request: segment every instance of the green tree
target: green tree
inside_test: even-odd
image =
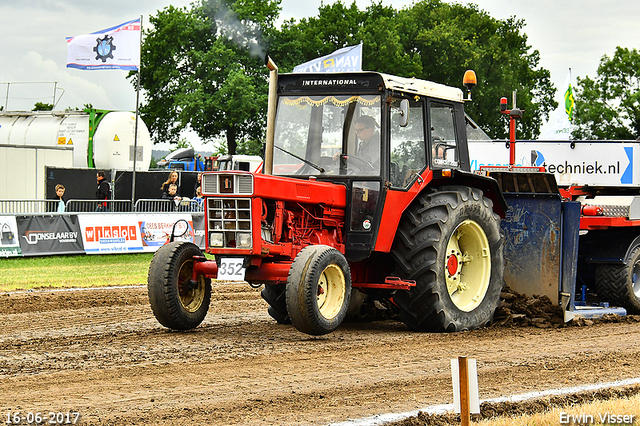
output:
[[[490,135],[497,138],[508,136],[508,120],[499,113],[499,98],[517,91],[518,107],[526,111],[524,117],[518,124],[518,138],[532,138],[538,135],[540,126],[558,104],[553,100],[556,90],[551,83],[549,71],[539,67],[539,52],[527,44],[527,37],[522,32],[524,21],[513,18],[498,21],[474,5],[447,4],[439,0],[423,0],[396,12],[392,7],[383,6],[381,2],[373,3],[363,11],[359,11],[355,3],[348,7],[339,1],[331,5],[320,7],[318,17],[303,19],[297,24],[293,19],[284,23],[280,32],[273,37],[270,50],[285,70],[290,70],[296,65],[327,54],[345,46],[363,43],[363,69],[409,77],[415,77],[461,88],[462,77],[466,69],[476,69],[480,85],[474,90],[474,102],[467,104],[467,112]]]
[[[153,28],[147,32],[142,47],[142,74],[141,85],[147,92],[146,102],[141,107],[141,114],[149,126],[154,142],[177,142],[182,129],[192,128],[204,141],[225,137],[229,153],[235,154],[238,146],[245,146],[249,140],[262,140],[267,98],[266,72],[264,66],[263,34],[270,31],[279,12],[279,0],[204,0],[192,5],[190,9],[169,6],[150,19]]]
[[[575,91],[575,104],[574,123],[577,127],[573,132],[573,136],[579,139],[614,140],[624,140],[637,139],[640,135],[640,53],[635,49],[617,47],[613,57],[604,55],[600,62],[595,80],[588,77],[577,79],[577,87]]]
[[[52,111],[54,106],[53,104],[40,102],[36,102],[32,111]]]
[[[304,18],[297,22],[292,19],[283,23],[280,31],[276,33],[270,41],[270,54],[283,71],[290,71],[297,65],[319,57],[327,55],[343,47],[363,43],[363,60],[366,70],[379,71],[410,77],[420,73],[421,67],[418,55],[405,51],[398,32],[397,13],[393,8],[374,3],[363,11],[359,10],[355,2],[348,7],[338,0],[331,5],[321,6],[317,17]]]

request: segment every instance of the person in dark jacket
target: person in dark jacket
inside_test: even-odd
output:
[[[194,187],[193,197],[191,198],[197,198],[202,197],[201,192],[202,176],[202,172],[201,172],[197,174],[197,179],[196,183]]]
[[[171,200],[176,200],[180,201],[182,199],[181,198],[177,192],[177,185],[175,184],[169,184],[168,189],[167,187],[167,192],[163,193],[162,198],[162,199]]]
[[[172,170],[169,175],[168,179],[162,184],[161,189],[163,191],[162,198],[165,198],[168,194],[169,186],[172,184],[178,185],[179,176],[177,171],[176,170]]]
[[[96,196],[98,200],[105,200],[104,202],[98,204],[95,212],[108,212],[109,210],[106,200],[107,200],[110,199],[111,193],[110,184],[106,180],[106,176],[104,171],[97,171],[97,185]]]

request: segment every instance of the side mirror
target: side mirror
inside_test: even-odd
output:
[[[406,127],[408,123],[409,115],[409,101],[406,99],[402,99],[400,103],[400,121],[399,123],[401,127]]]

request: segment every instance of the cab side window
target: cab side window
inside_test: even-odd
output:
[[[431,102],[429,106],[431,157],[432,167],[455,167],[459,165],[458,154],[458,148],[456,139],[455,124],[455,112],[453,106],[437,102]]]
[[[393,187],[402,188],[409,186],[415,178],[426,166],[426,142],[424,120],[424,103],[413,99],[409,101],[408,125],[404,127],[400,127],[400,98],[396,98],[391,103],[390,138],[390,182]]]

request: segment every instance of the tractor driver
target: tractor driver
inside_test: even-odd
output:
[[[370,163],[375,169],[379,169],[380,151],[380,135],[377,129],[379,126],[373,117],[366,115],[362,115],[355,120],[354,129],[359,142],[356,151],[356,156]]]

